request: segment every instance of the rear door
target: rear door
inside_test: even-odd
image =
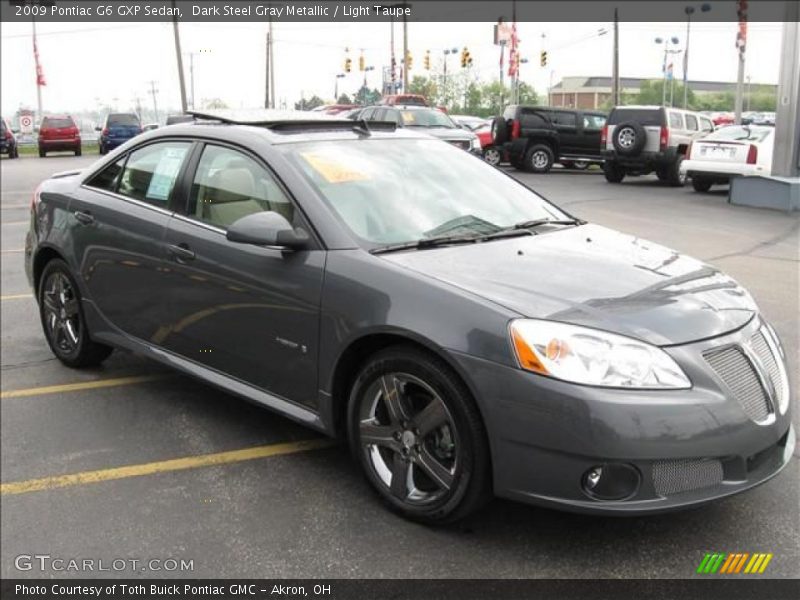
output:
[[[580,134],[579,136],[580,152],[583,156],[594,157],[599,157],[601,149],[601,136],[602,130],[606,122],[606,116],[587,113],[581,113],[579,116]]]
[[[170,324],[162,330],[154,341],[160,345],[191,360],[287,399],[314,407],[317,401],[317,381],[316,362],[318,343],[319,310],[326,253],[315,243],[307,250],[288,252],[279,249],[231,242],[226,239],[226,230],[239,218],[259,211],[275,211],[295,226],[311,231],[303,216],[279,180],[261,159],[238,148],[210,142],[200,149],[187,176],[187,207],[170,220],[165,242],[169,255],[169,274],[165,297],[169,298]]]
[[[583,146],[576,112],[568,111],[552,111],[549,114],[554,129],[558,132],[559,146],[559,153],[562,155],[577,155],[582,153]]]
[[[150,340],[162,326],[167,315],[161,291],[165,284],[163,240],[172,209],[176,181],[185,164],[192,144],[187,140],[153,142],[131,151],[85,182],[69,206],[70,217],[66,226],[70,229],[81,282],[88,292],[87,301],[92,303],[109,324],[127,334],[143,340]]]

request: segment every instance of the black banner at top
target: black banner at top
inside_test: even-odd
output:
[[[42,21],[61,22],[152,22],[177,20],[187,22],[257,22],[271,20],[278,22],[375,22],[405,19],[409,21],[432,22],[495,22],[501,17],[509,21],[514,14],[518,22],[606,22],[613,21],[615,10],[621,22],[683,21],[686,0],[424,0],[351,1],[237,0],[148,0],[144,1],[94,0],[0,0],[0,19],[4,22]],[[737,22],[743,6],[738,0],[713,0],[702,4],[707,10],[696,10],[692,16],[693,20],[703,22]],[[749,0],[743,4],[748,21],[785,21],[788,2],[773,0]]]

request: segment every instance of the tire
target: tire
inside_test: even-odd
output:
[[[656,175],[659,180],[665,182],[669,181],[669,168],[659,168],[657,169],[656,170]]]
[[[692,183],[693,189],[697,192],[708,192],[712,185],[712,181],[704,178],[692,177]]]
[[[53,353],[64,365],[74,368],[80,368],[98,365],[111,354],[113,348],[92,341],[88,332],[81,302],[80,293],[67,264],[62,259],[52,259],[45,267],[40,278],[38,288],[39,311],[44,334]]]
[[[646,131],[642,125],[635,121],[628,121],[620,124],[615,127],[612,137],[612,142],[613,146],[620,155],[627,156],[634,156],[639,154],[645,145],[647,137]]]
[[[626,174],[624,169],[616,163],[612,161],[606,161],[603,165],[603,169],[606,180],[610,183],[621,183]]]
[[[679,155],[669,167],[667,181],[668,185],[672,187],[683,187],[686,182],[686,174],[680,172],[680,167],[683,161],[683,156]]]
[[[493,146],[488,146],[483,152],[484,161],[493,166],[498,166],[502,159],[502,153],[497,147]]]
[[[102,155],[106,154],[107,151],[104,148],[103,144],[101,142],[98,146],[99,150],[99,154]]]
[[[456,521],[475,511],[491,497],[491,471],[488,444],[481,417],[468,389],[460,378],[438,357],[410,346],[393,346],[373,355],[362,367],[351,389],[348,406],[348,436],[351,448],[367,480],[386,504],[394,511],[409,519],[428,524],[441,524]],[[400,402],[386,402],[387,396]]]
[[[555,156],[552,149],[547,144],[537,144],[530,147],[525,154],[523,165],[526,171],[534,173],[546,173],[550,171],[555,161]]]
[[[11,159],[18,158],[19,154],[18,153],[18,149],[16,146],[10,150],[9,153],[9,158]]]
[[[39,152],[39,157],[42,158],[46,157],[46,152],[42,149],[40,147]]]
[[[507,121],[501,116],[499,116],[492,120],[491,129],[493,145],[497,146],[501,146],[509,140],[509,130]]]
[[[572,169],[573,168],[577,170],[585,170],[589,168],[590,164],[588,161],[578,160],[579,161],[575,161],[572,165]]]
[[[75,150],[75,156],[78,157],[82,156],[82,147],[81,149],[80,147]]]

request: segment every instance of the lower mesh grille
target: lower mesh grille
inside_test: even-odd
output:
[[[721,461],[714,459],[689,459],[685,460],[654,461],[652,473],[654,486],[656,493],[662,496],[667,496],[678,493],[715,486],[721,483],[723,478],[723,471]]]
[[[782,407],[783,399],[784,387],[780,370],[776,359],[769,345],[766,340],[762,331],[760,331],[751,338],[751,345],[754,351],[759,358],[766,369],[775,394],[775,404]]]
[[[767,398],[754,367],[751,362],[738,347],[731,346],[720,350],[715,350],[704,354],[705,359],[730,390],[735,398],[740,404],[749,418],[755,421],[762,421],[768,417],[770,410]]]
[[[458,147],[462,149],[468,150],[470,146],[470,142],[468,141],[450,141],[451,144]]]

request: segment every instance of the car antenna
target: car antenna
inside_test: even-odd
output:
[[[367,136],[367,137],[371,136],[371,131],[368,124],[367,120],[362,118],[358,122],[358,124],[353,127],[353,130],[361,136]]]

